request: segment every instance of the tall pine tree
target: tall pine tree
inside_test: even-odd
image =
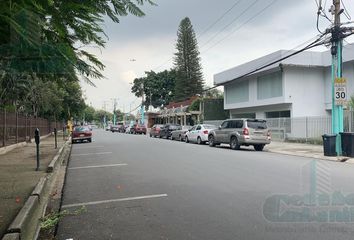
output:
[[[176,46],[177,51],[175,54],[174,63],[176,71],[175,96],[175,100],[183,100],[189,97],[193,96],[197,94],[201,94],[204,86],[204,82],[203,77],[199,54],[198,45],[195,32],[191,23],[190,19],[186,16],[180,23],[177,35],[178,36]]]

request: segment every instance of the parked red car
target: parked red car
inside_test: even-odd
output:
[[[153,137],[160,136],[160,132],[161,128],[165,125],[160,124],[157,124],[153,125],[153,126],[150,131],[150,137]]]
[[[133,125],[130,130],[132,134],[144,134],[146,135],[147,130],[145,126],[146,125],[137,124],[137,123]]]
[[[72,133],[72,143],[78,142],[82,142],[86,140],[89,142],[92,142],[92,132],[89,128],[88,126],[75,126]]]

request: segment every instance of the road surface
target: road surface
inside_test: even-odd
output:
[[[94,143],[74,144],[71,158],[69,163],[64,191],[62,209],[74,213],[78,208],[85,211],[65,217],[59,224],[57,235],[59,240],[74,239],[118,239],[141,240],[174,239],[178,240],[197,239],[205,240],[212,239],[269,239],[273,240],[296,239],[352,239],[354,231],[354,165],[330,162],[264,152],[256,152],[251,149],[236,151],[221,147],[216,148],[137,135],[130,135],[94,130]]]

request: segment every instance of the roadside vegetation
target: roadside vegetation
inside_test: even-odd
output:
[[[86,47],[95,47],[104,48],[107,37],[103,29],[104,18],[108,17],[114,22],[119,23],[121,17],[131,14],[143,18],[144,13],[139,7],[145,3],[154,5],[153,0],[107,0],[85,1],[19,0],[2,0],[0,4],[0,107],[31,115],[49,118],[53,117],[57,119],[80,118],[86,106],[79,82],[82,80],[94,86],[96,81],[103,78],[102,72],[105,66],[97,57],[88,51]]]

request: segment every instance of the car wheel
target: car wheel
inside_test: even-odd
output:
[[[183,140],[181,135],[179,135],[179,141],[182,141]]]
[[[90,144],[92,142],[92,138],[89,138],[88,141]]]
[[[240,144],[239,146],[238,140],[236,136],[232,136],[234,137],[231,137],[230,144],[230,148],[234,150],[236,150],[240,149]]]
[[[200,137],[198,137],[197,140],[197,144],[200,145],[202,144],[202,141]]]
[[[150,139],[152,136],[152,134],[150,134]]]
[[[265,145],[261,144],[259,145],[254,145],[254,149],[257,151],[263,151]]]
[[[209,146],[211,147],[215,147],[216,143],[215,145],[215,140],[213,135],[210,135],[208,138]]]
[[[188,143],[189,143],[189,140],[187,136],[185,138],[185,142]]]
[[[174,140],[174,137],[171,135],[170,139],[173,140]]]
[[[72,144],[76,143],[74,142],[76,141],[72,140]]]

